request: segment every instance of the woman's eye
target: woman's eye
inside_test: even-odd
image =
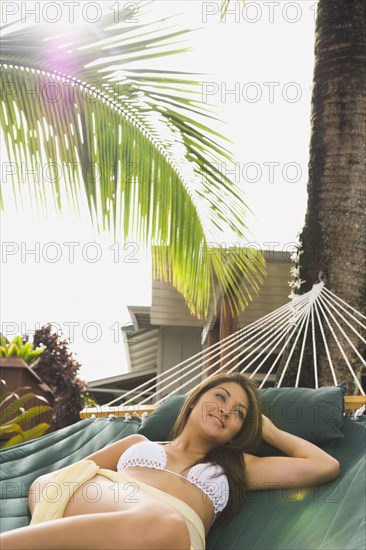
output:
[[[220,400],[225,401],[225,397],[221,394],[217,393],[218,394],[215,394],[217,398],[218,396]]]
[[[234,411],[237,417],[239,417],[240,420],[243,420],[244,419],[244,415],[242,411],[240,410],[236,410],[238,411]]]

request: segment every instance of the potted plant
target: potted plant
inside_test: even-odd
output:
[[[41,347],[36,349],[32,343],[28,342],[24,342],[21,336],[15,336],[10,343],[2,334],[0,340],[0,359],[9,358],[15,357],[20,358],[27,364],[31,367],[34,367],[37,362],[40,355],[44,351],[45,347]],[[0,364],[10,364],[10,361],[0,361]]]
[[[51,420],[50,407],[54,401],[54,395],[51,389],[39,376],[32,367],[36,365],[45,347],[36,348],[33,344],[26,342],[19,336],[15,336],[10,342],[1,334],[0,341],[0,377],[2,384],[0,388],[0,408],[2,403],[6,403],[6,412],[2,411],[0,415],[0,422],[4,422],[7,431],[1,434],[11,433],[10,420],[12,426],[19,436],[17,442],[22,441],[31,436],[30,432],[27,436],[23,432],[23,428],[29,430],[34,428],[34,437],[39,436],[41,430],[37,424],[40,416],[44,421],[43,432],[50,427],[47,420]],[[25,412],[24,405],[31,406],[32,412],[22,416]],[[16,415],[8,416],[13,409]],[[39,401],[42,401],[42,408],[39,408]],[[39,409],[36,415],[35,406]],[[47,409],[43,407],[47,403]]]
[[[0,379],[0,448],[6,448],[41,436],[47,431],[50,426],[49,422],[39,422],[39,420],[45,418],[45,412],[49,415],[53,409],[49,405],[47,399],[30,391],[28,386],[20,388],[15,391],[6,391],[6,382]]]

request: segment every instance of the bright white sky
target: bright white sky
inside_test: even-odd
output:
[[[248,220],[252,233],[249,239],[263,249],[281,250],[298,239],[297,234],[302,228],[306,206],[307,165],[310,134],[310,110],[316,1],[261,1],[247,2],[245,12],[241,3],[233,1],[231,11],[221,23],[218,11],[220,3],[195,0],[157,0],[152,3],[152,11],[157,19],[173,14],[180,14],[176,19],[181,27],[201,28],[190,36],[192,52],[177,57],[166,57],[153,67],[203,73],[202,99],[216,106],[218,117],[226,122],[221,127],[224,134],[235,142],[232,149],[239,164],[239,171],[232,178],[245,189],[248,203],[255,215]],[[80,376],[87,381],[119,374],[128,370],[120,327],[131,322],[126,305],[151,305],[151,268],[148,253],[131,238],[120,244],[118,259],[113,238],[107,235],[96,237],[85,213],[79,221],[70,214],[57,219],[50,206],[49,220],[34,217],[24,208],[17,214],[8,185],[5,190],[6,206],[1,218],[2,259],[1,272],[1,330],[9,337],[27,332],[32,334],[37,327],[49,322],[57,323],[63,337],[71,340],[70,348],[82,366]],[[83,12],[90,19],[94,17],[91,4],[98,3],[85,1],[75,6],[75,17],[82,15],[81,5],[89,4],[90,11]],[[8,4],[33,7],[35,2],[3,2],[2,21]],[[58,5],[66,23],[70,13],[66,3],[59,1]],[[7,161],[3,140],[1,145],[2,167]],[[71,246],[63,243],[76,243],[72,262]],[[101,4],[113,6],[117,3],[106,0]],[[45,18],[56,17],[51,9]],[[42,12],[39,24],[45,24]],[[58,253],[60,259],[52,261]]]

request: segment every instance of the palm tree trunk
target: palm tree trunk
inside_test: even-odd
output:
[[[362,313],[366,315],[366,32],[366,0],[319,0],[316,27],[315,58],[312,103],[312,130],[310,148],[307,213],[301,239],[303,246],[300,269],[301,278],[306,281],[302,289],[304,293],[317,281],[319,272],[323,273],[328,288]],[[331,354],[334,358],[338,381],[347,381],[347,393],[352,393],[355,388],[354,380],[349,374],[342,356],[334,340],[330,337]],[[333,381],[324,349],[319,346],[320,385],[332,385]],[[312,385],[312,361],[310,348],[308,351],[301,385]],[[361,379],[361,364],[355,353],[348,358],[359,379]],[[366,346],[356,337],[354,342],[361,355],[365,356]],[[290,385],[295,374],[290,369],[284,380],[284,385]]]
[[[227,370],[234,367],[238,362],[239,359],[234,345],[229,350],[225,349],[224,339],[238,330],[238,313],[231,310],[229,298],[225,295],[221,298],[219,311],[212,329],[209,331],[207,341],[207,348],[209,349],[221,341],[220,348],[218,349],[220,357],[216,357],[216,353],[206,361],[206,367],[210,367],[207,374],[209,376],[218,372],[220,368]]]
[[[220,312],[220,329],[219,327],[220,335],[220,341],[222,341],[230,335],[234,334],[238,329],[238,316],[237,312],[233,312],[230,307],[230,303],[228,297],[224,296],[222,300]],[[231,369],[238,363],[238,359],[237,352],[234,345],[229,351],[221,348],[221,367]]]

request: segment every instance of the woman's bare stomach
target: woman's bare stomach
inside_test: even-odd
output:
[[[129,468],[123,470],[121,483],[114,482],[107,478],[98,474],[75,490],[66,507],[63,517],[93,513],[101,513],[117,511],[125,511],[148,504],[153,506],[156,501],[156,497],[142,490],[132,481],[126,483],[123,479],[124,472],[128,477],[145,483],[163,491],[175,497],[189,505],[200,517],[207,531],[212,524],[213,516],[213,508],[210,500],[202,491],[187,481],[166,472],[144,468]]]

